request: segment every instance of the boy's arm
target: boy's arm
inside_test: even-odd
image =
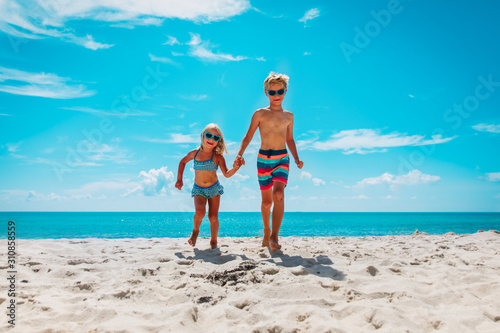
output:
[[[237,158],[242,160],[242,164],[245,164],[242,156],[243,156],[244,152],[251,141],[255,132],[259,126],[260,120],[260,113],[261,112],[257,111],[253,114],[249,128],[246,135],[244,137],[241,144],[240,149],[238,153]]]
[[[187,154],[184,158],[182,158],[179,164],[178,170],[177,181],[175,185],[180,191],[183,185],[183,181],[182,179],[183,177],[183,173],[186,165],[189,161],[193,160],[197,150],[193,150]]]
[[[293,113],[291,116],[291,121],[287,128],[286,138],[286,142],[289,149],[293,157],[298,168],[301,169],[303,165],[303,163],[299,158],[296,147],[295,142],[293,138]]]
[[[230,178],[232,176],[236,173],[240,166],[238,163],[236,163],[234,164],[232,169],[228,170],[227,166],[226,165],[225,159],[222,155],[218,155],[217,157],[218,163],[217,163],[220,167],[222,173],[226,178]]]

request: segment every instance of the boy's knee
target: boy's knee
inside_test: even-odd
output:
[[[267,201],[262,201],[262,208],[268,210],[270,210],[272,206],[272,201],[269,201],[265,200]]]
[[[210,222],[213,223],[217,222],[218,220],[218,215],[216,214],[209,214],[209,216],[208,217]]]
[[[273,192],[273,199],[276,203],[276,201],[281,202],[279,201],[284,201],[284,192],[279,190]]]

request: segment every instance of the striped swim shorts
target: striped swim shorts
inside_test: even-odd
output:
[[[224,193],[224,189],[222,185],[218,181],[212,185],[208,187],[202,187],[195,184],[194,185],[191,193],[193,197],[196,195],[200,195],[208,199],[209,199],[217,195],[221,195]]]
[[[257,160],[258,177],[260,188],[263,191],[272,188],[274,181],[278,181],[283,182],[286,186],[288,177],[290,159],[286,149],[278,150],[264,150],[260,149]]]

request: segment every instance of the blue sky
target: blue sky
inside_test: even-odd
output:
[[[432,1],[296,1],[280,2],[231,0],[178,2],[175,6],[163,1],[109,1],[0,1],[0,211],[193,211],[190,191],[193,181],[192,165],[186,168],[183,191],[174,188],[179,160],[198,144],[200,131],[211,121],[220,125],[229,144],[228,163],[232,163],[255,109],[267,106],[262,83],[271,70],[290,75],[289,89],[283,107],[295,114],[294,134],[300,156],[305,164],[301,171],[292,165],[286,193],[286,211],[500,211],[500,62],[498,5],[489,1],[436,3]],[[258,133],[244,155],[247,163],[232,179],[220,178],[225,187],[220,211],[260,211],[260,194],[256,174],[256,152],[260,146]]]

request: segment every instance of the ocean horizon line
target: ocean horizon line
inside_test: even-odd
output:
[[[444,213],[447,214],[469,214],[500,214],[500,211],[359,211],[361,212],[355,211],[285,211],[284,214],[293,213],[319,213],[323,214],[334,213],[350,213],[361,214],[366,213],[370,214],[379,213],[423,214],[427,213],[434,214]],[[31,211],[27,210],[23,211],[0,211],[0,213],[190,213],[194,213],[194,208],[193,211]],[[219,213],[260,213],[260,211],[219,211]]]

